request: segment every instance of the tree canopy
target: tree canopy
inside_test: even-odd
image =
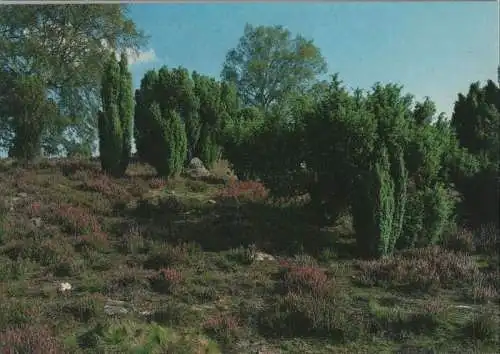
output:
[[[327,66],[319,48],[314,45],[313,41],[307,39],[300,35],[293,37],[291,32],[282,26],[262,26],[254,27],[247,24],[236,48],[231,49],[227,54],[222,73],[222,79],[236,84],[240,98],[244,104],[257,106],[266,111],[274,104],[282,104],[292,93],[301,92],[310,87],[315,81],[317,75],[325,73]]]
[[[45,149],[56,153],[58,144],[69,145],[76,140],[93,146],[96,136],[97,122],[96,118],[100,103],[99,96],[99,88],[103,67],[103,58],[111,51],[138,50],[146,44],[147,38],[127,15],[127,5],[34,5],[18,6],[9,5],[0,7],[0,75],[19,77],[23,75],[36,75],[43,86],[47,96],[54,99],[60,112],[59,119],[54,119],[47,123],[46,127],[51,133],[45,135]],[[2,126],[12,130],[11,117],[1,115],[0,119]],[[3,139],[4,148],[13,147],[8,140]]]

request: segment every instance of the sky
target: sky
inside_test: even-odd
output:
[[[180,66],[219,78],[223,63],[228,50],[237,46],[246,23],[253,25],[283,25],[294,34],[300,34],[314,41],[327,61],[329,74],[338,73],[347,87],[368,89],[376,82],[402,84],[406,93],[412,93],[418,99],[428,96],[435,102],[439,111],[451,115],[458,92],[467,92],[470,83],[490,79],[497,81],[497,70],[499,63],[498,3],[494,2],[450,2],[358,2],[354,3],[330,2],[263,2],[226,4],[222,3],[195,3],[131,4],[129,16],[150,36],[149,44],[131,65],[134,84],[137,88],[143,75],[148,70],[166,65],[170,67]]]

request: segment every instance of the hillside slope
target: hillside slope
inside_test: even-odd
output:
[[[114,179],[102,175],[97,162],[73,160],[49,160],[24,168],[4,159],[0,164],[1,223],[0,234],[0,344],[4,353],[286,353],[463,352],[475,350],[494,353],[498,345],[498,305],[500,285],[494,256],[457,253],[436,248],[409,251],[382,261],[357,261],[351,254],[353,239],[348,223],[323,230],[308,222],[306,210],[299,205],[284,205],[266,202],[266,190],[257,182],[228,182],[215,178],[205,181],[183,178],[167,181],[156,178],[150,168],[136,163],[130,166],[126,178]]]

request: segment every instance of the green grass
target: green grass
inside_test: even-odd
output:
[[[205,182],[180,178],[170,181],[158,180],[147,166],[131,165],[127,177],[115,179],[102,176],[96,163],[63,160],[56,163],[47,162],[26,169],[13,166],[0,166],[0,194],[15,204],[13,210],[3,207],[0,212],[0,343],[9,349],[21,352],[66,353],[214,353],[349,353],[366,352],[389,353],[417,349],[433,352],[495,352],[498,345],[499,287],[492,255],[469,255],[437,249],[404,252],[384,261],[359,261],[353,255],[354,238],[347,217],[331,227],[321,229],[308,221],[307,208],[290,203],[267,203],[264,195],[248,191],[254,184],[248,184],[236,203],[231,196],[238,193],[236,186],[229,190],[215,179]],[[273,254],[277,260],[257,261],[253,259],[256,250]],[[69,282],[73,289],[63,294],[57,289],[62,282]],[[41,226],[34,226],[32,218],[41,218]],[[125,309],[123,313],[109,313],[116,308]]]

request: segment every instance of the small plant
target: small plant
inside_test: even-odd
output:
[[[483,225],[477,230],[475,235],[474,242],[476,249],[481,252],[489,254],[498,252],[500,244],[500,230],[498,225],[492,224],[486,224],[488,225]]]
[[[295,292],[299,293],[305,291],[317,294],[323,294],[327,291],[329,286],[331,285],[325,272],[317,267],[292,265],[286,263],[282,263],[283,268],[281,272],[281,277],[285,290],[289,292]]]
[[[400,290],[411,291],[435,292],[442,288],[452,288],[464,285],[471,285],[482,275],[474,259],[467,255],[444,250],[436,246],[425,248],[406,251],[389,258],[369,261],[362,261],[357,264],[361,272],[358,279],[362,284],[370,286],[376,285],[395,288]]]
[[[498,334],[498,330],[499,322],[497,317],[488,313],[482,313],[480,314],[475,314],[471,320],[467,322],[463,329],[464,335],[468,338],[481,341],[488,342],[493,342],[495,343],[499,341]]]
[[[350,310],[340,298],[334,297],[304,295],[299,293],[288,293],[287,295],[277,297],[266,307],[258,313],[258,328],[263,335],[270,337],[311,337],[332,339],[341,341],[354,340],[358,338],[364,332],[364,321],[362,313]]]
[[[162,268],[167,268],[174,265],[178,265],[186,263],[189,260],[191,252],[187,244],[175,245],[165,244],[160,247],[155,249],[146,260],[144,263],[144,267],[150,269],[154,269],[158,270]]]
[[[194,323],[200,322],[199,313],[193,310],[191,306],[181,303],[169,302],[165,302],[160,306],[155,309],[150,318],[155,322],[162,325],[174,327],[183,326],[188,326]]]
[[[150,180],[149,185],[149,187],[156,190],[164,188],[167,186],[167,180],[164,178],[158,177],[154,177]]]
[[[399,338],[408,333],[421,334],[432,333],[443,327],[446,323],[444,315],[445,313],[443,308],[439,303],[433,302],[426,303],[422,309],[409,312],[397,306],[391,306],[389,307],[381,306],[373,299],[368,302],[368,312],[370,316],[370,329],[372,333],[389,337],[394,339]]]
[[[109,242],[107,234],[101,231],[93,232],[83,235],[77,237],[76,249],[82,250],[84,249],[88,250],[89,249],[98,251],[101,250],[106,250],[109,246]]]
[[[201,181],[193,180],[187,180],[185,184],[187,189],[191,192],[196,193],[202,193],[207,191],[209,189],[208,188],[207,184]]]
[[[46,327],[28,326],[27,327],[17,328],[13,328],[3,332],[0,332],[0,353],[5,354],[31,353],[34,354],[57,354],[62,353],[62,348],[59,342]]]
[[[66,232],[76,235],[76,236],[84,234],[102,232],[101,227],[99,222],[96,217],[85,209],[68,205],[62,205],[53,211],[54,213],[52,217],[58,222],[60,223]]]
[[[233,342],[235,338],[237,338],[240,327],[238,319],[232,316],[228,315],[227,316],[219,314],[208,319],[203,323],[203,327],[207,334],[222,342],[226,344]]]
[[[483,284],[480,282],[473,286],[471,292],[470,297],[473,302],[486,303],[496,301],[499,297],[498,291],[493,287],[487,284]]]
[[[3,294],[0,298],[0,302],[2,303],[2,311],[0,311],[0,332],[6,329],[16,327],[21,327],[30,324],[32,324],[40,319],[44,310],[43,303],[37,300],[33,301],[27,301],[23,299],[16,299],[11,297],[5,298]]]
[[[85,295],[75,300],[71,300],[62,306],[62,312],[65,313],[70,314],[77,320],[81,322],[88,322],[93,319],[98,318],[103,313],[104,303],[104,298],[99,294],[91,294],[89,295]]]
[[[235,198],[243,200],[252,201],[262,201],[268,197],[268,192],[264,186],[264,185],[259,182],[253,181],[234,181],[227,184],[219,193],[219,197],[226,199],[231,199]]]
[[[460,229],[455,230],[448,235],[444,241],[444,247],[449,250],[468,253],[471,253],[475,251],[474,234],[470,231],[461,227]]]
[[[84,180],[83,185],[82,183],[84,189],[90,191],[97,192],[109,198],[125,198],[128,193],[126,189],[113,181],[111,178],[104,174],[100,174],[100,175]]]
[[[156,275],[151,278],[151,284],[154,290],[160,293],[164,293],[168,294],[173,292],[177,286],[183,281],[183,277],[182,273],[174,269],[170,268],[166,268],[160,270]]]
[[[133,254],[137,254],[144,250],[146,245],[145,244],[145,240],[141,233],[140,229],[137,225],[133,225],[124,236],[122,239],[122,249],[128,253]]]
[[[253,263],[255,255],[256,249],[250,245],[249,247],[245,247],[241,246],[237,248],[231,249],[228,254],[228,259],[237,262],[243,265],[248,265]]]

